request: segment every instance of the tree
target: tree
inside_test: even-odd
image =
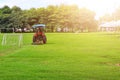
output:
[[[112,20],[120,20],[120,7],[118,8],[117,8],[115,12],[112,13]]]
[[[13,6],[11,10],[13,12],[11,13],[21,12],[22,11],[20,7],[14,6]]]
[[[37,10],[35,8],[31,8],[31,9],[26,11],[24,15],[26,15],[27,23],[31,26],[35,24],[38,24],[39,22],[39,18],[37,14]]]
[[[1,7],[2,14],[10,14],[11,13],[11,9],[6,5],[2,8]]]
[[[9,21],[10,16],[11,12],[11,9],[7,6],[6,5],[0,9],[0,28],[3,27],[1,28],[8,27],[9,27],[10,22]]]
[[[47,21],[47,25],[49,29],[51,29],[52,32],[54,32],[55,28],[58,24],[58,20],[59,20],[57,16],[58,16],[58,12],[57,8],[59,7],[55,6],[50,5],[50,6],[47,7],[46,11]]]
[[[13,27],[17,27],[18,28],[23,27],[23,23],[25,19],[24,19],[23,15],[23,11],[21,10],[22,9],[16,6],[15,6],[13,7],[12,7],[11,11],[12,9],[12,13],[10,15],[10,22],[11,22],[10,26]]]
[[[99,22],[101,23],[108,22],[113,20],[112,16],[110,14],[107,14],[103,15],[101,18],[100,16]]]
[[[95,13],[94,12],[89,10],[85,8],[81,8],[79,14],[79,21],[81,22],[79,22],[82,27],[82,29],[84,29],[85,31],[85,29],[89,31],[89,32],[94,31],[96,31],[97,27],[97,24],[95,20]]]

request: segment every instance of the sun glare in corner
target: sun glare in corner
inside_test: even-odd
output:
[[[120,3],[120,1],[118,0],[69,0],[68,4],[75,4],[79,6],[80,8],[84,7],[89,9],[95,12],[96,14],[96,18],[97,18],[104,15],[104,14],[108,14],[106,13],[110,14],[117,8]]]

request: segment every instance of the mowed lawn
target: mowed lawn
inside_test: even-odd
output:
[[[119,34],[109,33],[60,33],[47,33],[48,42],[44,45],[31,45],[32,41],[32,38],[33,34],[31,33],[25,33],[27,34],[23,34],[23,46],[19,48],[18,46],[1,46],[0,44],[0,80],[120,80],[120,36]],[[0,34],[0,43],[1,45],[2,35],[4,34]]]

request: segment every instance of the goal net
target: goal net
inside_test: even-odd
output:
[[[8,46],[19,46],[19,48],[22,44],[23,37],[22,34],[4,34],[2,40],[2,45],[5,46],[3,45]]]

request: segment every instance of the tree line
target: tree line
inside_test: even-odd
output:
[[[89,32],[94,31],[96,31],[98,26],[97,24],[98,24],[96,20],[95,19],[95,12],[92,11],[88,9],[84,8],[80,8],[76,5],[66,5],[62,4],[58,6],[50,5],[45,8],[45,7],[36,8],[32,8],[28,10],[23,10],[19,7],[17,6],[13,6],[11,9],[9,6],[5,5],[4,7],[0,8],[0,28],[26,28],[30,29],[34,24],[45,24],[46,26],[46,30],[50,32],[55,32],[58,27],[62,29],[67,28],[72,32],[78,30],[84,31],[85,30]]]
[[[120,7],[118,7],[114,12],[110,14],[106,14],[101,17],[100,16],[99,23],[109,22],[112,21],[116,21],[120,20]]]

